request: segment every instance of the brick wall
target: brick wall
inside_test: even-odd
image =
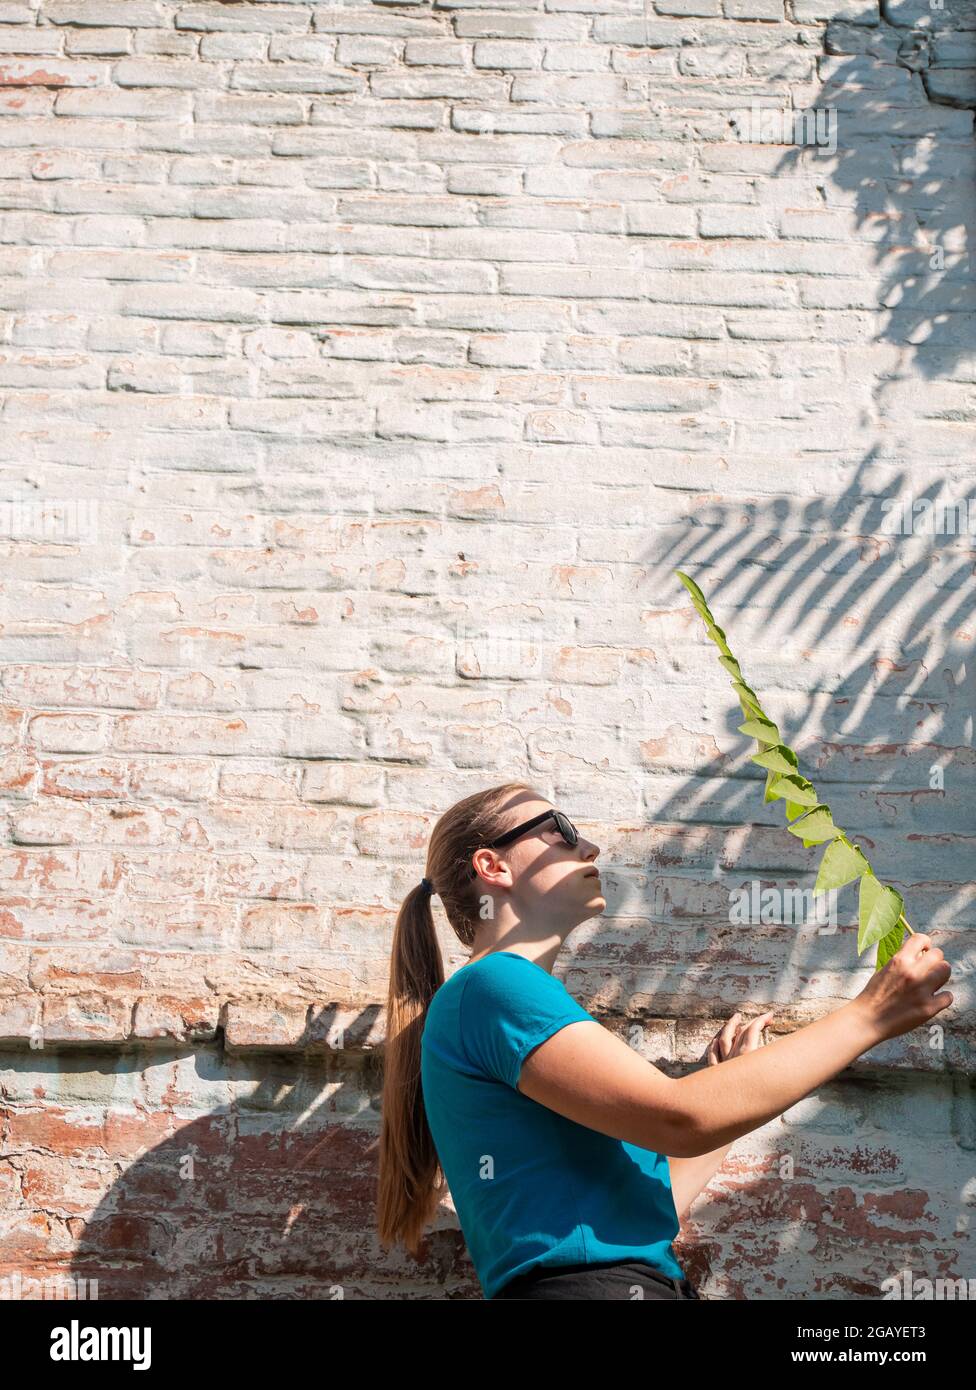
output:
[[[574,932],[557,969],[580,1000],[661,1066],[687,1068],[731,1011],[777,1008],[774,1031],[787,1031],[847,998],[866,980],[847,897],[838,932],[729,920],[729,891],[750,882],[811,887],[818,856],[784,833],[778,807],[764,807],[728,685],[671,568],[696,575],[754,685],[835,812],[957,967],[944,1038],[918,1033],[888,1045],[737,1146],[688,1221],[678,1255],[711,1297],[874,1296],[890,1274],[972,1276],[974,1041],[969,1009],[973,913],[973,532],[891,534],[882,499],[967,501],[974,493],[975,318],[967,238],[973,210],[974,6],[846,0],[577,0],[329,5],[0,0],[0,1153],[2,1276],[97,1275],[101,1296],[472,1297],[478,1292],[449,1208],[422,1264],[379,1252],[371,1227],[387,958],[395,908],[422,871],[429,828],[451,801],[508,776],[527,776],[602,844],[609,911]],[[774,144],[762,124],[785,110],[808,124]],[[442,920],[447,968],[464,959]]]

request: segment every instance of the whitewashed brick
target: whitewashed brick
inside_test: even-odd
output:
[[[387,986],[390,930],[404,892],[418,880],[429,830],[449,801],[513,774],[585,812],[608,861],[612,900],[571,968],[583,994],[599,962],[626,1008],[658,1008],[675,1057],[697,1058],[705,1015],[798,992],[789,1027],[850,997],[854,968],[833,943],[753,934],[731,964],[700,945],[727,915],[727,877],[810,873],[811,855],[761,818],[734,701],[673,569],[697,576],[757,688],[850,824],[869,837],[921,922],[947,922],[961,942],[974,901],[958,849],[972,799],[971,538],[885,535],[876,514],[886,494],[972,491],[976,387],[967,234],[974,214],[971,85],[976,49],[953,0],[942,13],[921,0],[698,0],[368,4],[0,0],[0,870],[6,938],[0,942],[0,1040],[19,1046],[38,1020],[61,1047],[103,1049],[89,1073],[49,1065],[13,1099],[12,1134],[50,1086],[45,1132],[23,1144],[42,1228],[82,1227],[99,1198],[68,1155],[77,1135],[54,1108],[105,1101],[92,1130],[157,1148],[187,1096],[222,1108],[243,1095],[248,1049],[298,1049],[323,1012],[371,1020]],[[784,111],[826,106],[837,114],[838,149],[743,140],[739,113],[753,102]],[[223,1027],[240,1075],[202,1082],[183,1061]],[[162,1043],[187,1057],[119,1071],[104,1049]],[[876,1160],[860,1151],[841,1179],[870,1195]],[[832,1098],[827,1133],[855,1132],[851,1113]],[[650,991],[634,931],[664,971]],[[865,1286],[859,1251],[843,1270],[842,1290]],[[970,1042],[956,1034],[948,1061],[971,1070]],[[924,1072],[934,1061],[906,1052],[895,1063]],[[69,530],[87,506],[97,534]],[[949,1195],[971,1177],[958,1155]]]

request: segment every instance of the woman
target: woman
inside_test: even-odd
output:
[[[741,1028],[731,1018],[707,1049],[709,1066],[679,1078],[669,1078],[591,1016],[550,973],[557,954],[574,927],[606,908],[595,861],[600,850],[527,783],[511,782],[462,799],[439,818],[430,838],[426,875],[401,906],[394,933],[387,1015],[377,1230],[384,1246],[400,1240],[414,1256],[448,1184],[485,1299],[698,1298],[670,1247],[681,1217],[718,1169],[731,1143],[782,1113],[879,1042],[919,1026],[953,1002],[950,992],[935,993],[952,971],[928,937],[917,932],[852,1002],[761,1049],[762,1015]],[[451,927],[472,955],[446,982],[428,898],[438,891]]]

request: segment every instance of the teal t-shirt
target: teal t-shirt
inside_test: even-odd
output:
[[[514,952],[496,951],[453,972],[432,998],[421,1039],[421,1077],[425,1109],[439,1159],[484,1296],[489,1300],[511,1279],[535,1266],[642,1260],[673,1278],[685,1277],[670,1248],[680,1226],[672,1197],[668,1157],[610,1137],[573,1121],[518,1092],[516,1085],[523,1062],[533,1048],[568,1024],[593,1018],[545,968]]]

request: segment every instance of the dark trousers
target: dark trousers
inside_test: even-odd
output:
[[[700,1300],[697,1292],[686,1278],[673,1278],[640,1261],[628,1261],[601,1265],[583,1264],[556,1266],[537,1266],[507,1283],[494,1297],[492,1301],[508,1299],[631,1300]]]

